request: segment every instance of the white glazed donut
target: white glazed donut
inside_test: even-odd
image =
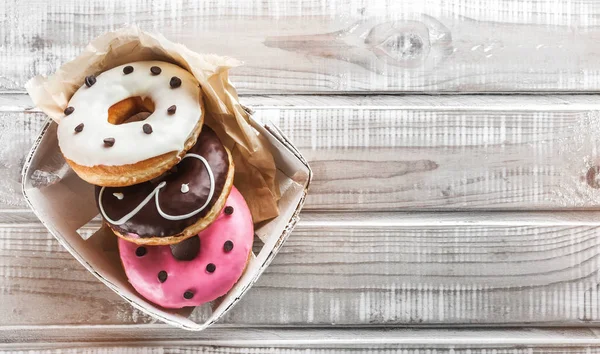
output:
[[[176,164],[190,147],[194,145],[203,123],[203,108],[199,83],[191,73],[176,65],[159,61],[145,61],[131,63],[113,68],[95,77],[86,77],[84,84],[72,97],[58,128],[58,139],[60,148],[67,161],[79,176],[90,183],[103,186],[124,186],[144,182],[160,175]],[[144,121],[127,121],[130,117],[141,112],[152,112]]]

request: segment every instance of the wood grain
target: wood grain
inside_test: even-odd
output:
[[[28,79],[37,74],[50,74],[79,53],[90,40],[104,32],[130,24],[137,24],[143,29],[156,31],[199,52],[211,52],[236,57],[247,64],[233,71],[232,79],[243,92],[279,92],[402,91],[410,92],[597,91],[600,87],[598,54],[600,3],[587,0],[573,0],[568,2],[503,0],[490,2],[475,0],[448,1],[440,0],[370,1],[296,0],[292,1],[254,0],[240,4],[236,1],[142,0],[124,2],[112,0],[75,1],[7,0],[0,3],[0,61],[3,71],[0,77],[0,90],[21,90]]]
[[[600,88],[599,38],[600,3],[588,0],[408,1],[261,0],[235,1],[94,0],[90,1],[5,0],[0,3],[0,125],[0,343],[0,352],[94,353],[98,352],[319,353],[373,352],[434,353],[598,353],[599,294],[600,230],[600,162],[596,140],[600,132],[599,96],[373,96],[263,95],[270,93],[392,92],[431,93],[597,92]],[[56,242],[26,208],[20,195],[20,167],[44,118],[22,94],[24,82],[36,74],[50,74],[79,53],[92,37],[128,24],[158,32],[199,52],[213,52],[243,59],[247,65],[233,70],[230,77],[259,115],[278,124],[311,161],[316,177],[301,223],[261,279],[219,325],[199,334],[178,331],[157,323],[131,307],[93,278]],[[530,325],[587,326],[591,329],[410,330],[398,326],[519,326]]]
[[[35,354],[87,354],[98,353],[155,354],[172,353],[233,354],[264,353],[313,354],[313,353],[324,354],[358,353],[383,354],[395,353],[428,354],[432,353],[441,354],[485,354],[489,353],[524,354],[596,354],[600,352],[594,345],[585,345],[561,346],[554,348],[545,345],[515,346],[487,346],[486,348],[472,349],[470,345],[445,347],[446,348],[433,348],[424,343],[420,349],[413,346],[384,345],[380,348],[363,348],[353,349],[348,345],[344,348],[334,348],[337,346],[331,346],[325,349],[318,346],[313,347],[309,345],[302,346],[298,348],[291,348],[276,346],[231,347],[225,344],[218,347],[210,345],[206,346],[191,345],[175,343],[162,343],[154,346],[125,343],[121,346],[106,344],[100,344],[96,346],[52,345],[53,349],[42,349],[38,346],[25,345],[17,347],[14,351],[1,351],[1,353],[22,354],[28,353]]]
[[[301,222],[273,262],[258,282],[221,323],[235,325],[432,325],[469,324],[521,325],[527,323],[551,325],[597,325],[600,318],[598,273],[600,257],[600,214],[595,212],[553,213],[482,213],[470,215],[462,213],[389,213],[333,214],[321,213],[304,213]],[[0,326],[35,325],[104,325],[153,323],[151,319],[132,308],[100,283],[71,257],[40,224],[11,224],[0,227],[0,292],[2,296]]]
[[[0,352],[37,353],[231,353],[312,353],[325,354],[348,353],[394,353],[427,354],[437,353],[452,354],[484,354],[489,353],[516,354],[548,353],[587,354],[599,353],[598,345],[600,341],[596,331],[587,329],[440,329],[395,329],[365,328],[235,328],[216,325],[201,333],[180,331],[162,326],[79,327],[31,328],[0,330],[0,336],[5,335],[5,344],[0,344]]]
[[[324,210],[478,210],[597,209],[600,200],[599,165],[597,138],[600,134],[600,106],[597,96],[478,96],[455,97],[417,96],[400,97],[396,96],[242,96],[243,104],[254,107],[258,118],[275,122],[298,147],[310,162],[315,174],[306,208]],[[20,165],[46,116],[31,108],[31,102],[24,95],[0,95],[0,176],[6,185],[0,194],[0,207],[21,210],[26,208],[20,193]]]

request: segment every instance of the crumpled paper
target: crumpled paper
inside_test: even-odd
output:
[[[248,114],[239,103],[237,93],[228,78],[228,69],[241,65],[238,60],[210,54],[197,54],[183,45],[171,42],[161,35],[145,32],[134,26],[104,34],[92,41],[78,57],[62,66],[58,71],[49,77],[37,76],[27,82],[26,88],[35,105],[59,124],[70,98],[83,83],[86,76],[100,73],[117,66],[132,62],[146,60],[162,60],[176,64],[191,72],[200,82],[206,108],[205,123],[217,133],[225,146],[232,152],[235,168],[234,184],[246,199],[255,223],[275,217],[279,213],[277,203],[280,197],[279,188],[275,179],[276,169],[273,157],[264,138],[250,126]]]

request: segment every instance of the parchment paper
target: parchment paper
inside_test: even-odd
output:
[[[161,35],[145,32],[134,26],[104,34],[92,41],[78,57],[62,66],[58,71],[49,77],[37,76],[27,82],[26,88],[35,105],[59,124],[69,100],[74,93],[83,83],[86,76],[100,73],[117,66],[132,62],[144,60],[162,60],[176,64],[190,71],[200,82],[206,108],[205,123],[215,130],[224,144],[231,150],[235,166],[235,174],[234,183],[247,201],[255,223],[275,217],[279,213],[277,203],[280,197],[279,190],[275,179],[276,169],[274,161],[265,141],[249,124],[247,114],[239,103],[237,93],[228,78],[228,70],[242,63],[234,59],[210,54],[197,54],[183,45],[171,42]]]

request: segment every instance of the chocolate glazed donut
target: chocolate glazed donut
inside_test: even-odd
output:
[[[116,234],[136,243],[151,244],[163,244],[179,242],[183,239],[193,236],[213,221],[209,219],[204,227],[189,230],[190,226],[197,224],[199,220],[212,215],[217,216],[224,205],[215,205],[221,200],[225,200],[230,192],[233,178],[233,167],[230,155],[212,129],[204,126],[195,144],[175,167],[166,173],[150,181],[126,187],[96,187],[95,191],[97,204],[104,219]],[[149,238],[165,238],[173,236],[184,236],[168,242],[164,239],[156,242],[137,242]]]

